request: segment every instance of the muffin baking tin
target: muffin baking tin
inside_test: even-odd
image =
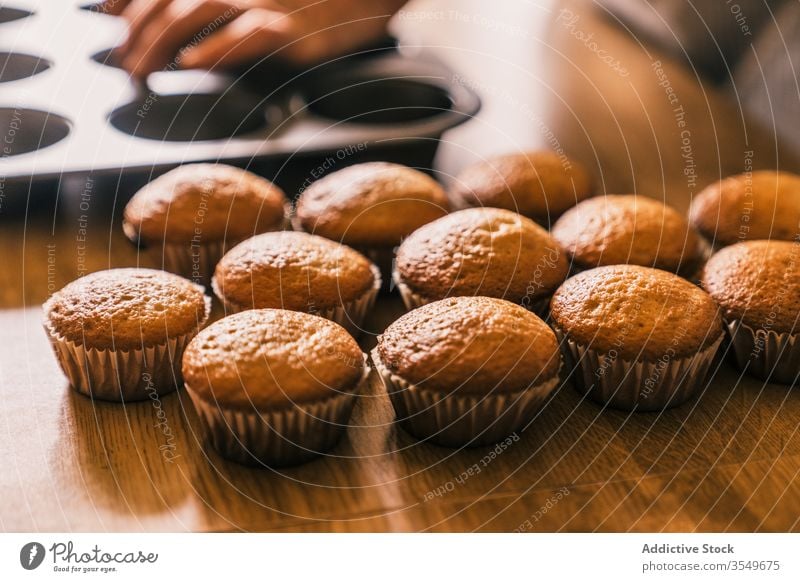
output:
[[[27,189],[50,181],[64,187],[72,183],[85,184],[85,177],[113,179],[118,190],[183,163],[218,160],[263,170],[282,185],[296,188],[314,169],[329,161],[338,166],[377,158],[430,168],[441,133],[473,117],[481,102],[473,92],[454,81],[451,71],[436,61],[402,56],[394,47],[381,46],[294,74],[267,65],[236,76],[197,70],[167,70],[150,75],[146,83],[135,83],[114,61],[110,49],[123,40],[125,29],[122,19],[96,11],[81,2],[13,0],[0,6],[0,170],[6,193],[15,186]]]

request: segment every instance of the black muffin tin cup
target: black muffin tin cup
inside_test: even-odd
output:
[[[321,175],[349,164],[373,160],[386,160],[430,169],[442,133],[472,118],[481,105],[473,91],[456,82],[453,73],[440,63],[417,55],[410,59],[387,43],[298,72],[276,67],[277,58],[235,75],[168,67],[149,76],[146,82],[136,83],[118,65],[112,49],[124,39],[125,25],[120,18],[105,14],[82,2],[39,2],[16,0],[4,3],[0,13],[0,172],[4,195],[45,185],[82,189],[89,178],[102,181],[121,195],[129,194],[154,176],[184,163],[216,161],[248,167],[273,179],[293,194]]]

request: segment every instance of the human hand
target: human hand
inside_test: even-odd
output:
[[[404,4],[404,0],[107,0],[100,7],[104,12],[120,15],[128,21],[128,39],[119,47],[117,55],[123,68],[138,78],[164,68],[222,68],[274,57],[297,66],[306,66],[347,52],[381,37],[392,14]]]

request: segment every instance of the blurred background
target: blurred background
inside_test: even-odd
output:
[[[216,136],[221,144],[230,134],[258,127],[264,121],[252,117],[247,95],[232,93],[223,100],[192,100],[192,108],[153,97],[177,84],[201,92],[227,85],[240,89],[240,68],[220,77],[175,66],[130,83],[108,50],[126,38],[126,20],[102,11],[121,9],[126,0],[110,0],[98,11],[95,4],[81,4],[83,20],[68,12],[71,5],[21,0],[0,3],[2,14],[0,106],[0,129],[14,122],[14,107],[36,107],[49,116],[49,127],[18,143],[41,151],[0,155],[4,214],[30,210],[31,195],[60,190],[68,202],[85,191],[86,164],[73,172],[81,156],[93,161],[95,172],[123,168],[97,187],[115,190],[117,208],[142,183],[182,161],[223,159],[250,166],[295,193],[319,160],[306,160],[301,153],[369,142],[370,146],[338,164],[386,158],[430,170],[446,185],[463,166],[493,154],[544,147],[574,157],[591,167],[601,192],[638,192],[666,200],[684,209],[693,194],[711,181],[746,168],[796,168],[794,149],[800,145],[800,132],[794,126],[800,110],[800,89],[795,73],[800,4],[781,0],[730,0],[696,3],[686,0],[520,0],[488,3],[480,0],[385,0],[379,11],[396,13],[388,24],[405,67],[433,61],[445,64],[443,71],[428,76],[450,93],[478,93],[483,106],[473,120],[471,103],[444,102],[456,114],[426,123],[399,119],[366,132],[337,135],[349,107],[358,114],[418,98],[383,83],[356,103],[347,96],[329,104],[345,109],[332,116],[319,105],[299,106],[291,99],[265,109],[267,129],[259,146],[248,149],[232,138],[221,148],[204,148],[195,142],[182,151],[174,144]],[[329,66],[324,50],[288,73],[279,67],[280,55],[261,59],[260,67],[248,68],[248,86],[271,96],[287,74],[298,75],[303,99],[332,90],[331,80],[352,83],[342,66],[320,81],[313,73]],[[124,106],[95,127],[70,117],[68,102],[78,106],[86,119],[112,105]],[[284,131],[281,121],[298,119],[307,111],[324,114],[300,132]],[[390,76],[398,72],[379,63],[368,74]],[[373,37],[368,43],[346,40],[359,50],[376,51]],[[403,152],[380,147],[402,139],[407,146]],[[341,11],[341,19],[354,18],[357,3]],[[161,141],[119,140],[124,133]],[[29,129],[43,121],[31,114],[26,125]],[[27,5],[33,16],[18,18]],[[37,176],[35,188],[26,178]],[[31,53],[25,61],[17,52]],[[39,201],[33,206],[53,208]]]
[[[533,147],[564,148],[588,163],[604,161],[595,167],[608,191],[630,191],[639,185],[637,170],[646,169],[649,184],[642,187],[656,196],[669,190],[676,205],[684,207],[695,188],[686,188],[680,175],[684,167],[673,158],[668,142],[678,134],[663,86],[666,77],[686,112],[691,134],[699,187],[729,172],[742,171],[747,161],[743,151],[757,147],[754,164],[766,167],[780,159],[787,170],[795,167],[793,149],[800,145],[800,134],[794,121],[800,113],[800,93],[796,71],[800,56],[800,3],[780,0],[726,0],[718,2],[693,2],[689,0],[618,0],[481,2],[449,0],[418,0],[408,3],[393,21],[393,30],[409,46],[430,46],[480,93],[484,106],[476,121],[451,131],[438,159],[443,171],[450,175],[466,163],[469,157]],[[659,76],[652,65],[661,62],[667,74]]]

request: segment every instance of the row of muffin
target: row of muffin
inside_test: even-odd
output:
[[[489,442],[524,425],[557,382],[558,344],[547,326],[524,309],[496,299],[473,298],[440,301],[406,315],[386,330],[373,357],[402,421],[412,433],[446,444]],[[622,407],[659,408],[686,400],[702,380],[722,336],[715,305],[700,289],[662,271],[635,267],[610,267],[572,277],[552,300],[554,326],[568,357],[582,370],[583,386],[593,397]],[[526,307],[543,309],[550,294],[567,276],[568,262],[546,231],[518,214],[496,209],[477,209],[450,214],[419,230],[401,245],[393,275],[410,309],[448,295],[490,295],[509,298]],[[355,328],[374,297],[379,279],[369,261],[344,246],[297,233],[275,233],[253,238],[231,251],[219,264],[213,287],[228,309],[238,311],[277,301],[290,309],[320,313]],[[282,357],[298,363],[293,348],[315,342],[280,335],[297,318],[309,317],[289,312],[260,311],[223,319],[198,337],[199,362],[209,382],[196,381],[204,375],[184,370],[190,392],[218,448],[237,460],[297,460],[298,451],[286,452],[289,443],[305,443],[300,452],[316,449],[304,437],[338,431],[301,428],[295,438],[266,438],[262,431],[308,424],[308,413],[278,406],[281,415],[267,422],[238,377],[243,348],[254,363],[266,359],[259,346],[287,345]],[[110,272],[106,287],[88,289],[91,279],[74,283],[77,287],[48,302],[48,326],[63,365],[76,386],[86,385],[98,395],[85,369],[110,371],[119,379],[135,372],[137,357],[126,357],[130,370],[115,356],[133,351],[138,339],[148,370],[159,354],[145,354],[160,344],[142,332],[159,324],[182,331],[191,318],[201,326],[207,316],[206,299],[195,298],[193,309],[173,310],[170,298],[183,297],[177,289],[162,291],[152,280],[132,289],[129,283],[144,272]],[[232,168],[188,166],[160,180],[177,180],[168,188],[146,188],[164,202],[160,211],[148,215],[161,219],[162,240],[179,225],[193,224],[181,252],[161,250],[164,255],[189,257],[195,273],[209,231],[221,222],[234,238],[237,227],[229,227],[232,206],[238,196],[230,197],[213,173],[222,172],[243,181]],[[356,344],[338,337],[324,347],[327,359],[311,349],[321,369],[332,373],[322,384],[312,381],[303,388],[284,390],[299,374],[296,369],[264,394],[267,399],[299,400],[309,386],[347,386],[366,377]],[[372,164],[338,172],[320,182],[348,172],[363,177],[362,193],[388,188],[378,176],[385,171],[423,178],[397,166]],[[163,366],[174,376],[165,380],[149,372],[136,382],[143,398],[161,386],[174,386],[178,373],[174,366]],[[76,351],[87,347],[86,325],[108,343],[101,363]],[[142,194],[126,210],[126,230],[139,240],[152,223],[127,210],[142,204]],[[227,375],[227,396],[244,394],[246,401],[220,399],[207,367]],[[346,396],[333,418],[324,406],[311,417],[333,419],[325,426],[339,427],[353,400]],[[166,355],[174,363],[187,339],[167,330]],[[194,219],[180,212],[181,190],[194,207]],[[91,317],[80,313],[81,297],[94,297]],[[82,324],[64,348],[64,330],[79,320]],[[388,195],[418,207],[417,198],[404,198],[401,188]],[[97,324],[101,313],[117,314],[116,330],[111,316],[106,327]],[[261,209],[249,214],[235,213],[259,224]],[[259,453],[258,443],[279,447],[277,451]],[[340,194],[352,180],[343,180],[330,194]],[[132,320],[133,311],[139,319],[130,330],[118,323]],[[200,398],[189,378],[207,390]],[[649,201],[631,198],[634,210]],[[261,367],[251,380],[272,372]],[[303,361],[302,369],[315,370],[317,365]],[[307,331],[324,325],[314,318]],[[218,333],[216,325],[227,326],[227,333]],[[374,207],[383,206],[378,195]]]
[[[750,172],[713,183],[693,198],[688,221],[674,210],[646,197],[608,196],[590,199],[594,192],[588,173],[580,164],[545,151],[497,156],[473,165],[456,177],[447,193],[429,176],[393,163],[362,163],[330,174],[315,182],[299,196],[293,221],[295,229],[320,235],[360,250],[383,267],[392,257],[392,249],[413,231],[453,210],[469,207],[493,207],[515,211],[552,230],[571,262],[582,268],[628,261],[673,271],[690,269],[710,252],[704,238],[717,248],[750,239],[795,240],[800,222],[800,177],[786,172],[764,171]],[[210,277],[224,241],[228,247],[255,234],[282,228],[292,212],[287,197],[276,185],[252,174],[222,165],[186,165],[153,181],[135,196],[125,210],[124,229],[129,238],[150,249],[165,268],[194,279]]]
[[[789,244],[765,243],[757,240],[795,242],[800,232],[800,177],[784,172],[764,171],[750,172],[711,184],[693,199],[688,219],[660,201],[637,195],[593,196],[588,173],[580,164],[546,151],[498,156],[466,168],[446,194],[433,179],[412,169],[389,163],[359,164],[325,176],[300,195],[292,222],[297,231],[310,232],[357,248],[379,265],[384,283],[395,283],[409,309],[448,296],[481,295],[505,298],[545,315],[551,293],[571,274],[602,265],[631,264],[658,268],[698,281],[712,250],[745,240],[710,263],[705,287],[725,310],[727,327],[755,339],[733,343],[740,366],[761,378],[791,383],[796,375],[793,336],[796,294],[792,286],[795,247]],[[166,269],[188,276],[198,272],[184,267],[198,246],[180,238],[180,229],[198,223],[199,203],[217,192],[214,224],[202,224],[203,235],[217,251],[206,254],[209,273],[221,255],[220,240],[236,241],[260,230],[279,227],[285,219],[286,198],[273,184],[238,170],[217,166],[185,166],[153,182],[135,197],[126,210],[125,227],[131,239],[146,243]],[[227,282],[230,309],[246,306],[329,310],[357,301],[372,281],[365,262],[336,280],[336,293],[325,292],[324,301],[299,291],[287,298],[266,285],[274,273],[259,281],[259,271],[237,268],[243,254],[254,254],[267,245],[253,240],[250,248],[222,264],[214,287],[224,299]],[[351,331],[359,325],[364,309],[342,320]],[[276,244],[274,255],[291,256],[291,251]],[[480,208],[446,214],[452,208],[473,207]],[[549,235],[538,224],[554,224]]]

